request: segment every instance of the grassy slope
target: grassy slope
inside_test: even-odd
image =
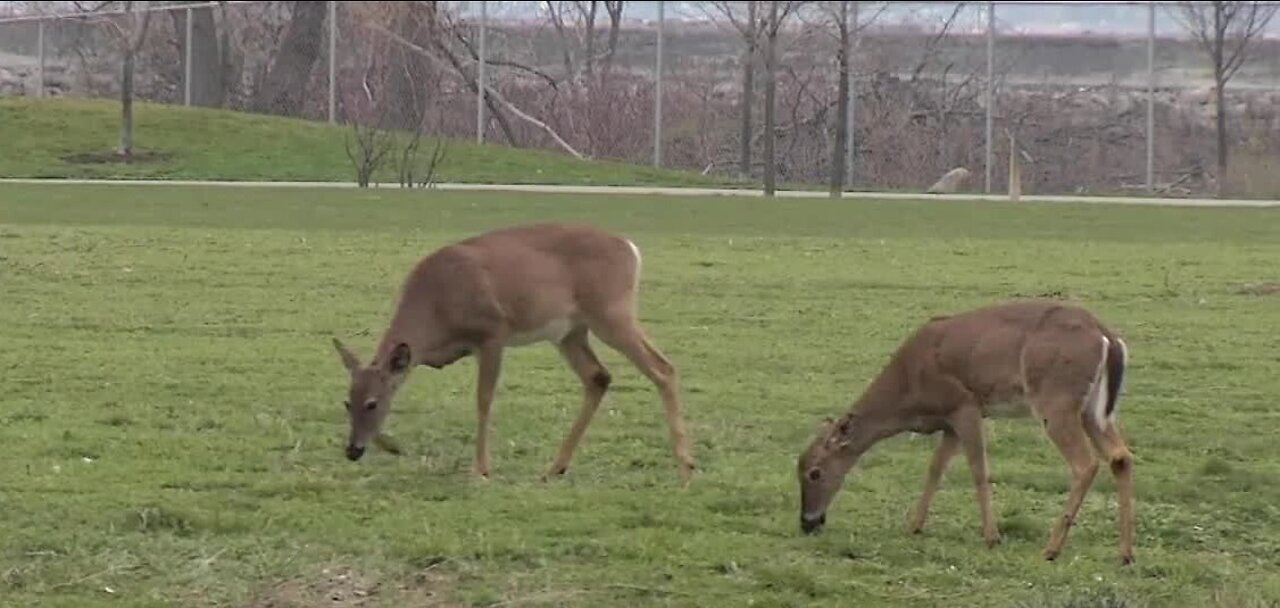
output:
[[[636,605],[1043,605],[1041,598],[1116,596],[1135,606],[1239,605],[1244,599],[1280,601],[1280,538],[1273,532],[1280,502],[1274,332],[1280,321],[1277,299],[1237,294],[1240,284],[1274,279],[1280,215],[1272,211],[938,203],[833,204],[827,201],[693,200],[476,194],[0,185],[0,461],[0,606],[236,605],[310,606],[370,589],[375,605],[496,604],[563,606]],[[823,536],[799,537],[793,461],[821,416],[840,412],[903,334],[927,316],[1008,296],[1064,291],[1088,302],[1129,339],[1134,363],[1120,411],[1138,457],[1138,565],[1117,570],[1112,481],[1101,473],[1059,563],[1042,563],[1038,553],[1067,493],[1066,467],[1033,421],[992,422],[995,500],[1006,543],[990,552],[981,545],[971,483],[962,460],[951,467],[924,537],[903,534],[904,515],[917,496],[931,442],[901,437],[873,451],[836,501]],[[695,448],[705,472],[688,491],[678,491],[656,394],[615,352],[599,349],[616,382],[566,479],[546,486],[536,481],[577,412],[577,383],[549,347],[511,350],[495,410],[495,480],[485,485],[468,479],[474,424],[472,363],[414,374],[390,423],[409,454],[399,458],[377,452],[355,466],[340,456],[345,378],[327,339],[334,333],[367,354],[403,273],[419,253],[482,228],[550,217],[584,219],[626,231],[646,252],[642,314],[656,342],[680,365]]]
[[[171,153],[167,160],[129,165],[68,163],[64,158],[74,154],[110,152],[118,139],[119,103],[108,100],[0,98],[0,177],[213,179],[238,180],[354,181],[354,170],[344,150],[345,129],[322,123],[241,113],[149,104],[136,105],[136,139],[139,152]],[[619,185],[722,185],[726,183],[687,172],[660,170],[620,163],[578,161],[566,155],[540,151],[516,150],[503,146],[481,146],[468,141],[451,141],[439,173],[439,181],[487,183],[537,183]],[[383,180],[396,181],[394,170],[389,168],[380,175]],[[419,156],[429,157],[431,145],[424,143]]]

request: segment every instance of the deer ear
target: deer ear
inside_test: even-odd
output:
[[[401,373],[407,370],[411,362],[411,353],[408,345],[404,343],[399,343],[393,349],[388,362],[389,368],[392,373]]]
[[[348,349],[343,345],[341,341],[334,337],[332,341],[335,348],[338,352],[345,368],[350,372],[354,372],[360,368],[360,363],[357,357]]]

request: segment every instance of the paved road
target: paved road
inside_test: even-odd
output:
[[[763,196],[759,190],[687,187],[484,184],[441,183],[433,186],[435,190],[452,191],[496,191],[545,193],[619,195],[726,196]],[[1020,199],[1025,202],[1046,203],[1080,203],[1207,207],[1280,207],[1280,200],[1119,197],[1042,195],[1025,195]],[[54,185],[140,185],[244,187],[321,188],[349,189],[357,187],[353,182],[262,182],[238,181],[135,180],[53,179],[0,179],[0,184],[11,183]],[[908,200],[974,200],[1009,201],[1006,195],[849,192],[843,196],[849,199]],[[779,198],[828,198],[826,191],[790,191],[777,191]],[[373,188],[399,189],[397,184],[375,184]]]

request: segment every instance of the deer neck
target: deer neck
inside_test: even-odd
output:
[[[407,307],[402,306],[396,313],[381,339],[375,355],[378,361],[386,361],[398,344],[407,344],[410,350],[411,368],[421,365],[427,365],[438,368],[451,363],[466,354],[466,350],[448,326],[429,313],[423,312],[431,309],[425,306]]]
[[[894,376],[882,373],[864,392],[854,404],[846,416],[849,431],[845,438],[847,443],[844,450],[848,458],[855,462],[876,444],[910,429],[909,417],[903,409],[903,392],[901,384]]]

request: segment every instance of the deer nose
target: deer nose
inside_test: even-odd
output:
[[[365,451],[364,447],[352,445],[348,445],[345,450],[346,456],[350,461],[357,461],[362,457]]]
[[[800,520],[800,526],[803,533],[808,534],[816,534],[824,525],[826,520],[825,513],[824,513],[815,518],[808,518],[802,514]]]

